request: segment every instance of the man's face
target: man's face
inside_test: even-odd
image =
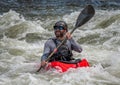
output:
[[[62,37],[60,38],[64,37],[64,36],[66,32],[67,31],[63,28],[65,27],[59,26],[54,26],[54,32],[57,38]]]

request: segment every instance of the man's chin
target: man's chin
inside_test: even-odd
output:
[[[62,34],[58,33],[59,34],[55,33],[56,37],[59,38],[63,37],[63,34],[61,33]]]
[[[60,33],[56,34],[58,33],[54,34],[57,36],[55,37],[60,37],[61,36]]]
[[[58,38],[62,36],[59,34],[54,35]]]

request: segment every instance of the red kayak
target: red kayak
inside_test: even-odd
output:
[[[89,67],[89,64],[87,60],[86,59],[82,59],[82,60],[79,59],[74,62],[58,61],[53,61],[48,64],[47,69],[52,68],[54,68],[60,72],[64,72],[68,70],[69,68],[73,68],[84,67]]]

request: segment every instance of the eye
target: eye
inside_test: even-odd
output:
[[[54,26],[54,30],[64,30],[64,27],[62,26]]]

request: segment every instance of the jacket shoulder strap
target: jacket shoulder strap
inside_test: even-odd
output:
[[[57,47],[57,42],[55,38],[51,38],[53,41],[56,47]]]

